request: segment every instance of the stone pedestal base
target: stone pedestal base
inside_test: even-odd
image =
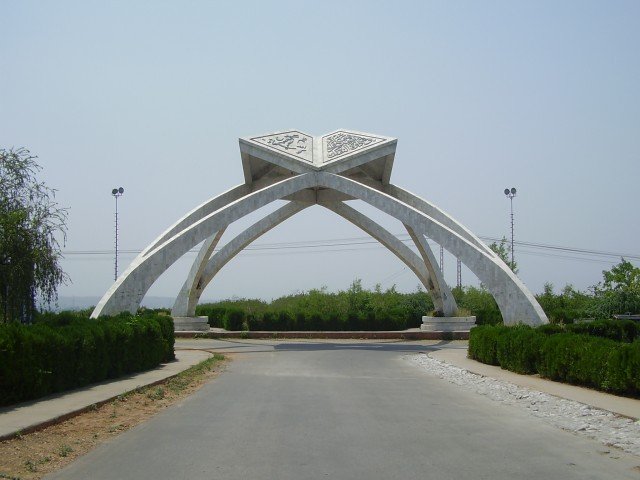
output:
[[[173,317],[174,325],[174,331],[197,331],[208,332],[209,330],[208,317],[204,316],[198,317]]]
[[[423,323],[420,330],[427,331],[451,332],[456,331],[470,331],[471,328],[475,326],[476,316],[462,317],[439,317],[423,316],[422,319]]]

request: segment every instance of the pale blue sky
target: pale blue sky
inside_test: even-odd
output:
[[[121,249],[141,249],[177,218],[201,202],[243,181],[237,137],[294,128],[316,135],[345,127],[399,138],[392,181],[439,205],[480,236],[509,236],[509,203],[501,191],[515,185],[516,240],[640,255],[640,224],[637,211],[640,153],[640,1],[337,2],[204,2],[0,1],[0,146],[25,146],[41,158],[43,180],[59,190],[58,201],[69,209],[68,251],[103,251],[113,248],[113,187],[122,186],[127,190],[120,202]],[[364,284],[412,290],[419,282],[386,250],[369,245],[344,251],[277,251],[246,253],[227,266],[204,297],[257,296],[268,298],[315,287],[344,288],[357,276]],[[515,249],[522,280],[538,293],[545,281],[584,288],[594,284],[617,259],[584,257],[580,260],[549,256],[553,251]],[[260,239],[259,244],[359,237],[364,234],[316,206]],[[101,295],[114,279],[112,255],[68,255],[63,266],[74,282],[60,290],[61,295]],[[177,263],[149,293],[169,297],[177,292],[193,256]],[[447,256],[444,274],[455,284],[455,260]],[[398,223],[378,216],[395,234],[403,231]],[[121,256],[121,271],[134,256]],[[249,219],[231,229],[233,234],[248,225]],[[463,283],[476,282],[465,269]]]

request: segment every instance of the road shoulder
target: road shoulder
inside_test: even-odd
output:
[[[429,353],[431,357],[466,370],[472,373],[505,381],[520,386],[566,399],[575,401],[637,420],[640,416],[640,400],[613,395],[582,387],[555,382],[531,375],[522,375],[502,369],[497,366],[487,365],[468,358],[466,350],[447,349]]]

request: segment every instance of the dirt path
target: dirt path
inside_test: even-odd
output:
[[[216,376],[225,366],[224,356],[216,355],[158,385],[141,389],[119,397],[115,400],[61,423],[27,435],[19,435],[12,439],[0,442],[0,479],[24,480],[39,479],[50,473],[58,470],[102,443],[143,422],[162,410],[190,395]]]

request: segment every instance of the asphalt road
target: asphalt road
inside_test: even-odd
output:
[[[618,460],[602,453],[608,449],[592,441],[543,424],[516,407],[502,405],[430,375],[402,359],[405,355],[435,348],[461,348],[461,344],[382,342],[221,342],[209,340],[179,341],[180,346],[205,347],[236,354],[226,371],[191,397],[140,426],[125,433],[47,479],[265,479],[284,480],[323,479],[475,479],[640,479],[639,458],[621,454]]]

